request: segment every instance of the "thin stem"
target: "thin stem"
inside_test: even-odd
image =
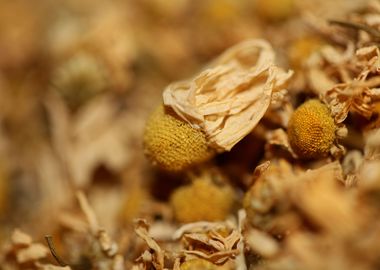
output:
[[[333,24],[348,28],[351,28],[357,30],[361,30],[366,32],[374,37],[374,38],[379,39],[380,39],[380,31],[377,30],[366,25],[357,23],[343,21],[335,20],[329,20],[328,22],[331,24]]]
[[[52,255],[60,266],[65,267],[63,266],[68,266],[68,264],[64,262],[61,258],[57,253],[54,246],[53,242],[52,237],[51,235],[46,235],[45,238],[47,242],[49,248]]]

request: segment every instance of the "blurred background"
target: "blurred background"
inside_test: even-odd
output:
[[[166,205],[167,195],[166,184],[171,176],[156,172],[145,159],[142,147],[142,136],[147,115],[161,102],[161,95],[165,86],[174,81],[187,78],[197,73],[202,67],[228,47],[248,38],[263,38],[269,40],[278,54],[278,60],[284,68],[299,69],[302,58],[318,41],[313,31],[316,21],[331,18],[337,19],[366,2],[361,0],[172,0],[72,0],[60,1],[0,0],[0,246],[5,242],[15,226],[21,228],[40,240],[46,233],[64,235],[64,228],[74,220],[73,213],[77,207],[75,192],[78,188],[85,192],[101,223],[113,236],[130,231],[132,218],[158,219],[171,214]],[[252,153],[247,173],[254,169],[255,158]]]

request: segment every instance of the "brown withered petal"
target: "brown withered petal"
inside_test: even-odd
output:
[[[163,96],[164,104],[171,107],[180,117],[192,126],[205,132],[210,146],[220,151],[228,151],[254,128],[266,112],[271,102],[272,94],[284,89],[287,82],[292,75],[292,71],[285,72],[275,65],[275,54],[269,43],[264,40],[249,40],[238,44],[226,51],[199,74],[191,79],[170,84],[164,91]]]

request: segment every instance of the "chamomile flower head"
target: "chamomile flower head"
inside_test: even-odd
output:
[[[289,121],[287,133],[288,133],[289,142],[293,150],[300,158],[307,159],[313,159],[325,156],[328,154],[336,139],[336,135],[337,127],[333,119],[330,114],[328,107],[317,99],[312,99],[303,104],[294,112]]]
[[[205,134],[202,131],[195,129],[187,123],[177,118],[174,112],[164,106],[160,106],[151,115],[147,122],[144,135],[144,146],[145,152],[148,157],[154,164],[163,169],[169,171],[180,171],[202,162],[212,157],[213,151],[208,147]]]

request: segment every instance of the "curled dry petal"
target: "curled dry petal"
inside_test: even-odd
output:
[[[263,40],[248,40],[229,49],[213,62],[203,71],[193,78],[171,84],[164,91],[163,96],[164,104],[173,108],[180,118],[186,121],[195,128],[200,129],[206,134],[210,146],[220,151],[229,150],[253,129],[264,115],[271,103],[272,94],[283,90],[293,71],[286,72],[275,65],[275,54],[269,43]]]
[[[137,220],[136,221],[136,226],[135,231],[138,236],[145,241],[149,248],[149,252],[147,249],[137,260],[139,262],[147,263],[151,263],[154,267],[154,269],[161,270],[159,269],[164,269],[164,252],[154,239],[150,236],[148,230],[149,230],[149,226],[146,222],[145,220],[139,219]]]
[[[177,240],[179,236],[183,241],[185,245],[185,250],[182,251],[187,257],[196,256],[205,259],[215,264],[224,264],[231,258],[235,258],[239,253],[238,244],[242,237],[240,231],[235,228],[232,228],[228,223],[220,222],[210,223],[212,222],[197,222],[195,223],[189,223],[178,229],[174,236]]]
[[[379,91],[380,79],[374,75],[378,75],[380,70],[380,52],[378,46],[369,46],[360,48],[354,51],[351,42],[347,47],[346,51],[342,52],[337,49],[328,46],[323,48],[320,52],[313,55],[308,62],[308,78],[310,85],[315,93],[319,94],[331,110],[331,114],[334,118],[337,124],[342,123],[346,118],[349,112],[355,112],[369,119],[373,112],[372,105],[374,101],[380,99],[380,89]]]

